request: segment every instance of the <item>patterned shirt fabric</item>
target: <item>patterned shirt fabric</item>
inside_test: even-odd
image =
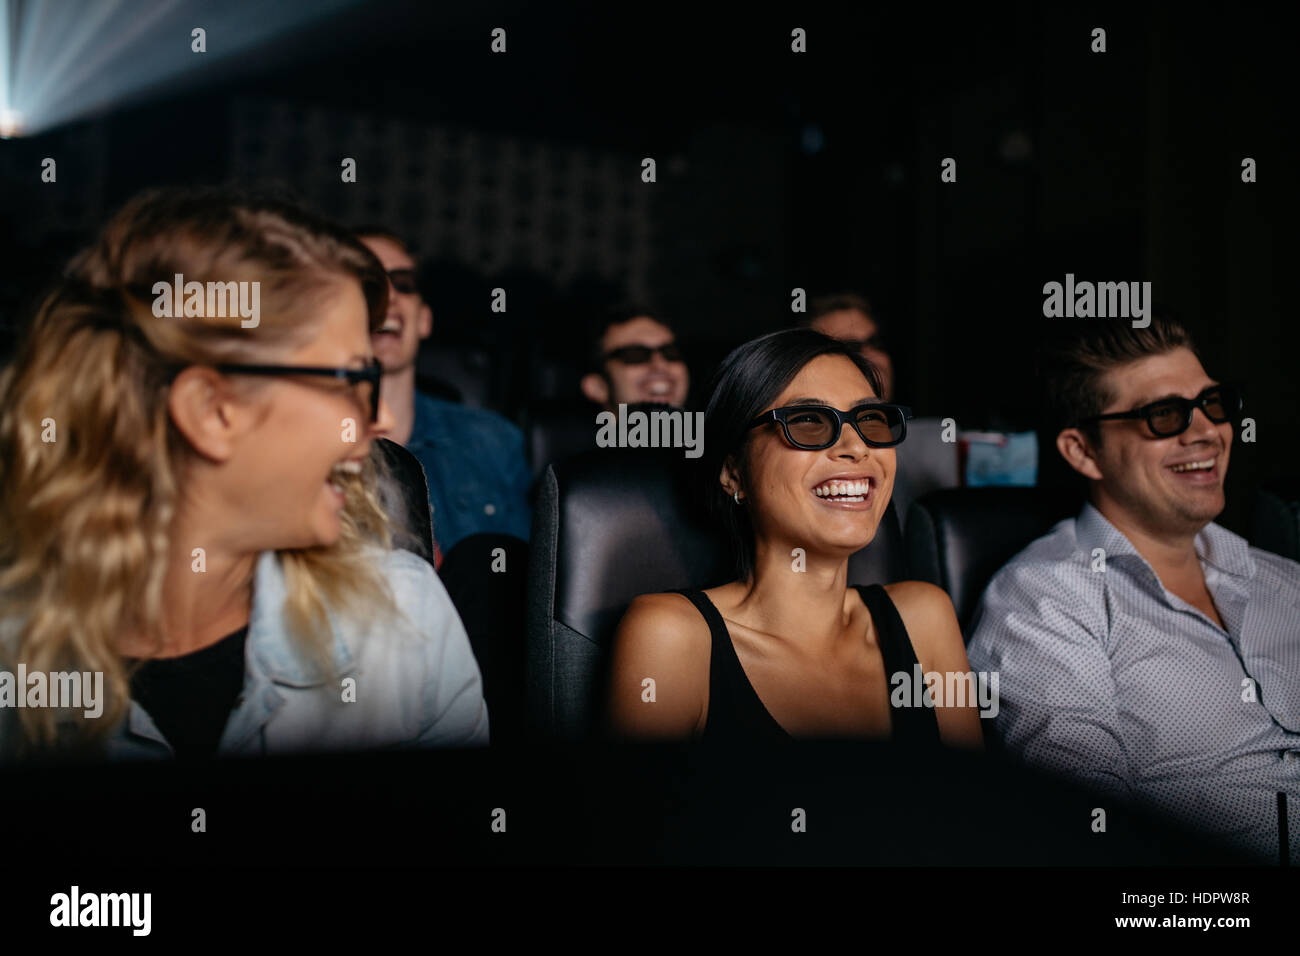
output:
[[[977,613],[968,653],[973,669],[1000,673],[1000,709],[994,728],[1009,751],[1032,766],[1069,776],[1098,791],[1147,806],[1267,860],[1277,861],[1282,851],[1278,793],[1285,793],[1289,815],[1289,859],[1300,860],[1300,563],[1249,546],[1242,538],[1211,522],[1194,540],[1206,584],[1227,630],[1163,587],[1152,568],[1121,532],[1088,503],[1077,518],[1064,520],[1010,561],[991,581]]]
[[[528,498],[532,475],[526,458],[522,434],[516,426],[496,413],[455,403],[416,392],[413,430],[405,446],[422,463],[428,485],[434,537],[441,556],[448,554],[460,539],[476,533],[503,533],[527,540],[530,534],[531,512]]]

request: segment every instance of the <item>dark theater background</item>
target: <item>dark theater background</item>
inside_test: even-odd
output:
[[[210,28],[208,56],[189,53],[173,71],[69,124],[0,144],[5,216],[0,321],[10,341],[42,285],[118,204],[143,187],[174,182],[276,182],[343,222],[388,221],[415,240],[436,322],[421,368],[436,369],[440,350],[476,371],[480,401],[525,423],[531,408],[577,401],[567,336],[589,310],[617,296],[651,300],[681,327],[699,387],[718,359],[740,341],[789,322],[792,291],[866,290],[886,323],[905,399],[919,415],[952,416],[962,428],[1033,428],[1033,352],[1044,326],[1042,284],[1065,277],[1151,281],[1154,298],[1183,318],[1218,376],[1246,379],[1259,443],[1234,448],[1227,526],[1245,530],[1250,489],[1300,472],[1296,434],[1299,382],[1290,369],[1300,345],[1286,278],[1297,251],[1296,125],[1287,106],[1285,33],[1271,29],[1263,9],[1134,4],[759,9],[739,15],[660,6],[631,15],[599,4],[506,4],[470,11],[434,4],[351,3],[227,55],[225,34]],[[791,23],[806,28],[814,56],[789,54]],[[59,158],[58,184],[38,182],[42,157]],[[507,54],[489,52],[490,30],[507,27]],[[493,287],[509,290],[506,314],[488,311]],[[341,158],[357,159],[356,183],[340,182]],[[1257,160],[1258,182],[1240,182],[1244,156]],[[957,182],[940,182],[940,161],[957,159]],[[1089,51],[1095,25],[1107,29],[1106,53]],[[656,159],[657,182],[641,182],[642,158]]]
[[[384,223],[411,240],[435,324],[418,360],[421,385],[504,414],[524,430],[547,414],[592,414],[578,393],[584,325],[612,301],[648,302],[673,321],[691,367],[691,407],[703,409],[708,376],[736,344],[793,323],[792,297],[852,290],[868,295],[887,332],[900,401],[921,418],[953,418],[963,431],[1026,432],[1040,425],[1035,353],[1055,322],[1043,315],[1044,283],[1065,280],[1150,282],[1155,302],[1187,325],[1212,377],[1243,382],[1257,441],[1233,443],[1223,525],[1255,542],[1279,540],[1258,506],[1261,491],[1300,501],[1300,325],[1294,311],[1300,201],[1293,36],[1270,5],[1148,3],[854,4],[661,5],[243,0],[97,6],[0,0],[0,26],[28,25],[0,37],[0,132],[0,192],[0,364],[64,264],[127,198],[151,186],[230,182],[270,186],[345,224]],[[371,815],[337,839],[375,863],[402,846],[455,842],[437,825],[514,795],[524,823],[582,817],[571,832],[503,846],[478,833],[448,851],[450,864],[626,863],[668,847],[672,863],[771,862],[737,836],[700,850],[707,813],[617,833],[623,799],[658,808],[658,783],[630,797],[644,769],[618,752],[604,756],[611,776],[579,812],[551,784],[578,778],[584,759],[529,751],[519,769],[457,757],[424,771],[431,816],[410,824],[407,765],[353,765],[343,795],[302,811],[316,830],[292,838],[310,864],[329,865],[336,843],[310,835]],[[1176,839],[1153,850],[1138,837],[1110,857],[1085,836],[1067,839],[1069,865],[1183,864],[1196,855]],[[84,821],[128,820],[143,828],[105,836],[105,859],[127,858],[154,820],[149,805],[125,796],[97,802]],[[1050,804],[981,799],[954,810],[937,837],[956,853],[966,824],[985,812],[1032,820]],[[899,814],[928,812],[918,798],[903,808],[863,773],[873,818],[906,857]],[[271,827],[237,796],[264,792],[259,778],[244,766],[216,787],[242,828]],[[929,795],[978,791],[984,770],[962,767],[958,778],[930,765],[909,778]],[[845,865],[874,832],[843,844],[829,836],[794,863]],[[1007,844],[996,863],[1052,866],[1057,843]],[[219,837],[195,861],[242,866],[241,842]],[[1064,482],[1055,448],[1039,440],[1039,484]],[[36,808],[73,778],[53,775],[19,798]],[[807,776],[836,789],[839,751]],[[157,773],[123,786],[169,792],[176,780]],[[184,865],[183,851],[159,838],[161,865]],[[274,771],[290,790],[309,778],[287,763]],[[206,54],[190,50],[193,26],[206,28]],[[793,28],[806,30],[808,53],[791,53]],[[57,182],[41,182],[45,158],[57,160]],[[506,53],[491,51],[493,29],[506,29]],[[491,310],[493,289],[507,290],[506,312]],[[356,160],[356,182],[341,180],[343,160]],[[940,179],[944,160],[956,160],[956,182]],[[951,863],[928,850],[907,863]],[[1095,28],[1105,28],[1105,53],[1091,50]],[[1256,182],[1242,182],[1244,159],[1255,160]],[[655,181],[642,181],[644,159],[655,160]],[[24,76],[41,94],[24,103]]]

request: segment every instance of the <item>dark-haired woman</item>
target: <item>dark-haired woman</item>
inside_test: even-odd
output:
[[[645,595],[633,601],[617,632],[611,673],[609,716],[616,733],[640,737],[694,737],[717,741],[785,740],[794,737],[859,737],[980,747],[982,738],[974,695],[947,695],[970,672],[960,631],[947,594],[926,582],[902,582],[859,588],[847,587],[848,556],[871,543],[888,504],[895,472],[894,449],[906,434],[907,409],[881,402],[877,375],[868,361],[835,340],[808,330],[789,330],[755,339],[732,352],[718,371],[706,414],[704,463],[712,500],[734,538],[738,579],[710,590]],[[920,673],[928,689],[913,687]]]

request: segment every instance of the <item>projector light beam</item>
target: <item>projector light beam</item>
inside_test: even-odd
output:
[[[141,97],[151,91],[173,87],[208,66],[289,34],[314,21],[356,4],[358,0],[104,0],[89,4],[83,0],[0,0],[0,138],[35,134]],[[191,30],[204,28],[207,52],[193,52]]]

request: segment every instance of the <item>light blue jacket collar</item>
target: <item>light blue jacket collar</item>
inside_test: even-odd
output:
[[[335,673],[327,674],[307,655],[300,653],[295,646],[284,617],[287,592],[284,569],[278,551],[263,551],[257,559],[248,637],[248,658],[267,678],[273,682],[295,687],[319,686],[352,670],[354,662],[340,624],[332,614],[328,616],[332,645],[329,652]]]
[[[222,739],[222,748],[238,748],[261,729],[285,701],[275,684],[298,688],[316,687],[341,677],[354,668],[354,661],[339,624],[332,615],[327,615],[332,637],[330,656],[336,674],[325,674],[313,660],[297,651],[284,623],[283,612],[287,591],[283,567],[278,551],[268,550],[260,553],[255,564],[253,596],[245,653],[245,686],[240,698],[248,702],[243,706],[236,706]],[[127,718],[129,733],[166,745],[164,739],[151,718],[137,702],[131,701]]]

